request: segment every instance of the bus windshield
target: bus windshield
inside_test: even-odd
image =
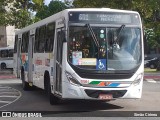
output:
[[[89,26],[86,25],[82,26],[70,26],[69,29],[68,53],[68,59],[71,64],[81,69],[96,70],[131,70],[137,67],[141,62],[141,57],[142,53],[141,46],[141,35],[140,28],[136,27],[128,27],[124,25],[122,25],[118,27],[99,27],[88,25]]]

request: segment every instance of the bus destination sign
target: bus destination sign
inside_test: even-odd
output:
[[[86,22],[90,21],[91,22],[106,23],[112,24],[113,23],[118,23],[116,24],[121,23],[130,24],[132,23],[137,24],[139,18],[137,14],[132,14],[116,13],[90,13],[82,12],[84,13],[80,12],[73,12],[69,13],[69,20],[72,22]]]

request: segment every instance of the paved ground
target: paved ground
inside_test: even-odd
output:
[[[21,94],[22,93],[17,90],[9,86],[5,85],[4,85],[0,83],[0,108],[4,107],[14,102],[18,99],[20,98]]]
[[[8,74],[6,75],[0,75],[0,80],[3,79],[15,79],[17,77],[12,74]]]
[[[145,87],[152,87],[147,91],[153,90],[155,87],[155,85],[160,86],[158,85],[160,83],[160,73],[156,74],[151,73],[147,73],[147,75],[145,72],[144,81],[146,82],[144,82],[146,85],[144,87],[145,90]],[[16,86],[16,83],[21,83],[21,80],[17,79],[16,78],[13,74],[8,74],[4,73],[2,74],[0,74],[0,84],[1,90],[2,90],[4,86],[2,85],[6,84],[4,85],[8,84],[9,85],[11,83],[15,83]],[[143,98],[147,97],[145,96],[149,94],[145,92],[145,91],[144,89]],[[153,120],[151,117],[148,119],[146,118],[142,119],[144,118],[140,118],[139,120],[146,120],[144,119],[150,120],[150,119]],[[118,118],[117,120],[124,120],[122,119],[129,120],[127,117],[125,118],[121,118],[123,119]],[[91,117],[89,117],[93,120],[99,119],[100,120],[97,116],[96,119]],[[137,120],[138,118],[132,118],[133,120]],[[7,86],[5,90],[11,89],[12,88],[7,88]],[[160,118],[154,118],[154,120],[157,120]],[[153,102],[148,101],[148,99],[146,99],[148,102],[149,104],[149,102],[151,103]],[[73,120],[69,117],[68,117],[69,119],[67,120]],[[137,104],[140,105],[141,105],[139,101]],[[88,118],[84,119],[86,118],[81,118],[85,120],[87,119],[88,120]],[[135,105],[131,106],[131,107],[135,106],[134,107],[137,105],[133,104]],[[11,97],[12,100],[15,97]],[[8,96],[12,96],[12,94],[11,94]],[[116,119],[111,118],[114,120],[116,120]],[[46,104],[48,105],[48,101]],[[4,103],[4,105],[6,104],[8,103]],[[142,100],[143,99],[139,100],[142,101]],[[131,104],[130,104],[128,105],[133,105]],[[60,119],[62,119],[61,116]],[[3,94],[4,95],[5,95],[7,94]],[[159,83],[157,84],[155,83]],[[1,96],[2,94],[1,92]],[[128,107],[127,109],[129,109]],[[93,112],[92,114],[94,114]],[[104,119],[106,119],[105,117]],[[0,72],[1,73],[1,70]],[[8,101],[8,98],[7,99]],[[10,98],[9,99],[10,101]],[[119,103],[118,104],[119,106]],[[70,107],[70,104],[69,105]]]
[[[138,111],[135,113],[142,113],[139,111],[148,111],[150,113],[156,113],[153,111],[159,111],[160,102],[160,84],[152,83],[150,83],[146,81],[144,81],[143,90],[142,94],[143,94],[141,99],[136,99],[138,100],[132,99],[119,99],[105,103],[105,102],[86,101],[80,100],[70,100],[62,101],[59,105],[55,105],[51,106],[49,103],[47,96],[44,91],[40,89],[36,89],[32,91],[23,91],[21,85],[22,84],[7,84],[7,86],[9,86],[21,92],[22,96],[15,102],[14,103],[4,107],[0,108],[0,111],[47,111],[48,113],[45,115],[61,116],[67,117],[68,116],[80,116],[78,117],[85,116],[98,116],[96,117],[106,116],[109,112],[107,111],[114,111],[114,114],[111,115],[114,115],[121,116],[121,113],[128,115],[131,114],[132,117],[134,113],[132,111]],[[130,111],[132,112],[130,113],[126,113],[125,111]],[[56,113],[52,113],[53,111],[58,112]],[[124,111],[125,112],[118,112],[120,111]],[[51,113],[49,113],[50,110]]]

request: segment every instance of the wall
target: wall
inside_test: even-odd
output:
[[[6,27],[4,26],[0,26],[0,47],[6,47],[7,45],[6,32]]]
[[[6,28],[7,42],[7,46],[14,46],[15,34],[15,27],[13,26],[7,26]]]

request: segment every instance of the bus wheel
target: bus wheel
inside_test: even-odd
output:
[[[49,97],[50,103],[51,105],[55,105],[59,103],[59,98],[58,98],[50,92],[50,96]]]
[[[47,95],[48,96],[49,96],[50,90],[50,78],[48,73],[45,73],[44,78],[44,88],[45,92]]]
[[[24,71],[22,71],[21,74],[22,86],[23,90],[28,91],[26,90],[30,90],[30,86],[29,85],[25,80]]]
[[[1,64],[1,69],[6,69],[6,64],[4,63]]]

